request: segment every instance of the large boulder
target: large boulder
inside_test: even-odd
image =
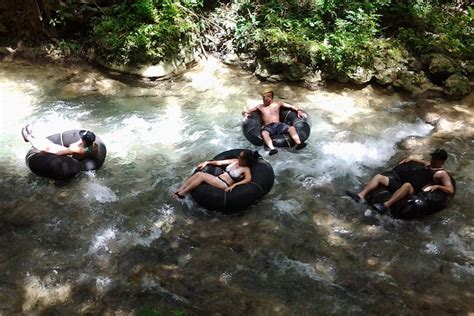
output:
[[[471,92],[471,88],[469,80],[466,76],[459,74],[453,74],[446,79],[443,84],[443,92],[450,97],[457,99],[467,95]]]
[[[184,52],[184,49],[177,57],[165,60],[155,64],[131,65],[113,63],[107,62],[96,56],[91,57],[92,61],[110,70],[119,72],[125,74],[130,74],[145,78],[160,79],[167,79],[182,73],[187,69],[188,65],[191,65],[197,59],[197,52],[194,51]]]
[[[348,74],[349,80],[354,83],[359,84],[364,84],[370,81],[374,75],[374,71],[373,70],[358,66],[355,70],[349,73]]]
[[[423,72],[406,71],[398,73],[397,79],[393,83],[394,86],[406,91],[410,92],[414,96],[422,96],[437,95],[441,93],[441,89],[430,82],[430,81]]]
[[[434,54],[430,56],[429,61],[428,70],[428,74],[432,81],[437,84],[441,84],[445,80],[452,75],[460,71],[460,67],[451,59],[441,54]]]

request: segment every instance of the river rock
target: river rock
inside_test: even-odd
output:
[[[323,80],[321,71],[316,71],[307,75],[302,78],[304,87],[312,91],[317,90],[324,85],[324,80]]]
[[[469,80],[466,76],[458,74],[453,74],[446,79],[443,84],[444,89],[443,90],[444,93],[449,96],[457,99],[467,95],[471,92],[471,88]]]
[[[189,52],[181,51],[178,57],[171,59],[164,60],[158,63],[154,64],[131,65],[112,63],[103,60],[99,57],[94,58],[94,61],[98,64],[110,70],[119,72],[121,73],[134,75],[146,78],[157,79],[167,79],[182,73],[187,69],[188,65],[192,64],[196,59],[198,54],[193,51]]]
[[[428,69],[430,78],[436,83],[440,83],[445,80],[453,74],[459,71],[460,69],[456,64],[456,63],[447,57],[441,54],[434,54],[430,56]]]
[[[262,80],[267,80],[267,79],[270,75],[270,73],[266,66],[262,61],[258,60],[256,62],[256,67],[254,73],[255,76]]]
[[[236,54],[232,53],[228,53],[230,54],[226,54],[222,59],[222,62],[227,65],[233,65],[231,66],[238,65],[239,65],[240,61],[239,57]]]
[[[374,76],[375,80],[378,84],[385,85],[391,84],[397,79],[397,75],[400,70],[401,65],[397,65],[391,60],[384,60],[380,58],[374,58]]]
[[[393,83],[394,86],[402,89],[411,93],[415,97],[423,95],[424,96],[438,96],[441,89],[432,84],[429,80],[424,73],[420,72],[411,71],[399,72],[397,78]]]
[[[283,73],[283,77],[288,80],[291,81],[301,81],[304,76],[308,73],[308,69],[306,65],[299,63],[292,63]]]
[[[359,84],[364,84],[370,81],[374,75],[374,71],[373,70],[358,66],[353,72],[348,73],[349,80],[354,83]]]

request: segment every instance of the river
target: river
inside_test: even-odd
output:
[[[333,83],[318,91],[310,91],[294,85],[261,83],[252,74],[222,64],[214,58],[210,58],[174,80],[151,85],[115,81],[87,66],[42,65],[21,61],[0,61],[1,119],[0,159],[0,315],[123,315],[159,312],[165,314],[267,315],[466,314],[474,312],[474,216],[472,204],[474,172],[473,133],[474,112],[472,95],[460,101],[437,99],[416,102],[398,94],[369,85],[362,88]],[[457,181],[457,195],[444,211],[419,221],[402,221],[378,215],[344,197],[344,189],[357,190],[376,173],[390,168],[408,155],[423,158],[435,147],[444,147],[450,154],[445,166]],[[174,199],[172,193],[200,162],[230,148],[258,149],[274,168],[276,179],[272,190],[254,206],[242,214],[230,216],[212,214],[194,204],[190,196],[183,201]],[[72,128],[91,129],[104,140],[109,152],[104,165],[98,172],[87,172],[64,184],[37,177],[25,166],[25,155],[29,148],[20,135],[20,129],[29,121],[35,133],[45,136]],[[312,131],[306,148],[300,151],[282,149],[274,156],[248,143],[241,131],[241,110],[260,102],[259,92],[268,87],[274,88],[276,96],[307,111],[312,119]]]

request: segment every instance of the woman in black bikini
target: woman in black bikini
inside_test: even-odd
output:
[[[233,159],[217,160],[206,161],[201,163],[197,166],[200,171],[208,165],[219,166],[226,166],[223,173],[218,176],[199,171],[195,173],[188,179],[181,186],[174,194],[179,198],[184,198],[186,194],[198,186],[203,183],[207,183],[215,187],[229,192],[238,185],[242,185],[251,182],[251,177],[250,166],[256,163],[258,159],[250,150],[242,150],[237,158]]]
[[[55,154],[60,156],[69,155],[78,160],[82,160],[88,158],[95,158],[98,154],[98,145],[94,142],[96,138],[95,134],[93,132],[86,130],[79,131],[80,140],[71,144],[67,147],[56,144],[45,138],[37,138],[34,136],[30,125],[25,126],[21,132],[25,142],[30,142],[33,147],[40,151]]]

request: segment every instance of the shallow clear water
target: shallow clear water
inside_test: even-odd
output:
[[[68,314],[130,314],[147,308],[166,313],[183,310],[191,314],[211,313],[272,315],[347,314],[437,314],[473,312],[474,236],[472,205],[474,162],[472,134],[459,132],[468,128],[474,114],[468,101],[432,100],[431,108],[461,108],[464,114],[435,110],[444,120],[454,119],[462,126],[451,133],[426,123],[419,117],[424,111],[414,102],[369,86],[360,90],[337,84],[315,92],[284,84],[263,84],[246,72],[227,67],[211,58],[180,78],[151,87],[124,84],[104,77],[91,68],[31,65],[25,62],[0,62],[1,118],[0,161],[0,315],[53,313]],[[458,194],[447,209],[422,221],[406,222],[375,215],[365,208],[354,204],[343,195],[345,189],[357,189],[377,172],[391,167],[407,155],[428,153],[434,147],[444,147],[451,153],[446,165],[458,182]],[[258,149],[274,168],[276,179],[273,189],[256,206],[238,216],[215,216],[196,206],[189,197],[183,202],[174,200],[170,194],[191,173],[196,164],[228,149],[242,147]],[[32,123],[35,133],[46,136],[64,130],[83,127],[95,131],[109,148],[106,163],[99,171],[86,173],[67,183],[58,183],[36,177],[26,167],[24,159],[29,146],[21,139],[20,130],[28,122]],[[274,157],[248,143],[241,131],[241,110],[260,101],[257,93],[267,86],[273,87],[279,97],[306,110],[312,118],[312,132],[305,150],[283,149]]]

